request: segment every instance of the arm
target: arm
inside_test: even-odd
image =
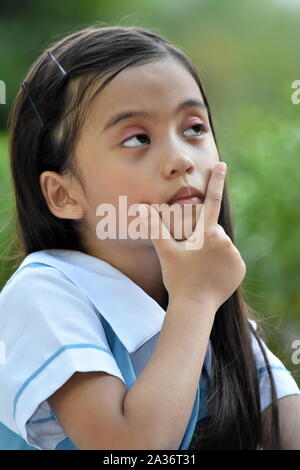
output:
[[[290,395],[282,398],[277,401],[279,412],[279,424],[282,441],[282,450],[300,450],[300,395]],[[269,440],[270,433],[269,432],[269,425],[271,417],[271,408],[270,406],[262,412],[263,432],[263,449],[271,449],[271,444]]]
[[[123,383],[117,378],[102,372],[75,373],[69,380],[48,399],[66,433],[79,449],[178,449],[187,426],[192,409],[215,314],[215,307],[206,299],[203,303],[182,299],[178,299],[169,305],[158,341],[153,354],[146,367],[131,388],[127,391]]]
[[[161,219],[154,216],[155,209],[150,205],[151,218],[147,207],[144,208],[149,216],[144,222],[152,233],[161,233],[167,237],[151,238],[160,260],[162,271],[163,281],[168,292],[170,301],[154,353],[142,373],[127,392],[120,380],[108,375],[97,375],[93,386],[88,375],[84,375],[79,384],[71,387],[71,399],[68,399],[68,390],[52,401],[52,405],[66,432],[78,448],[101,449],[178,449],[190,419],[209,338],[217,310],[236,289],[245,275],[246,268],[241,256],[224,230],[218,223],[224,183],[224,173],[219,173],[217,164],[211,174],[205,198],[204,206],[193,233],[188,239],[193,245],[204,224],[205,230],[205,243],[193,250],[186,249],[186,245],[175,241]]]

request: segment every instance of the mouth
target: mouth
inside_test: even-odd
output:
[[[176,204],[178,204],[183,207],[185,203],[186,204],[201,204],[203,199],[197,196],[192,196],[190,197],[180,198],[175,200],[168,203],[169,205],[170,206]]]
[[[186,204],[198,204],[202,202],[204,198],[203,199],[203,194],[198,189],[191,186],[183,186],[171,197],[167,203],[169,206],[174,204],[177,203],[181,205]]]

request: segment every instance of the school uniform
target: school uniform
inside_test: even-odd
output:
[[[120,379],[129,390],[152,356],[164,320],[165,310],[126,275],[105,261],[78,251],[50,249],[32,253],[26,257],[5,285],[0,294],[0,339],[6,346],[6,361],[0,361],[0,449],[42,449],[57,450],[76,449],[75,445],[66,434],[46,399],[59,388],[76,372],[103,371]],[[191,415],[179,449],[184,450],[188,449],[197,422],[206,416],[206,388],[211,372],[211,345],[209,341]],[[278,397],[300,393],[298,386],[290,372],[274,354],[263,343],[272,366]],[[271,403],[270,387],[263,357],[253,334],[253,346],[257,364],[261,396],[261,411]]]

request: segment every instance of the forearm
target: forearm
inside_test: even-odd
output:
[[[178,449],[184,435],[191,414],[214,319],[216,313],[212,303],[207,300],[197,302],[178,299],[171,302],[167,310],[162,328],[153,354],[146,367],[133,385],[126,394],[123,405],[125,426],[135,448],[154,449]]]

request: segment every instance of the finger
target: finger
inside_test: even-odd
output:
[[[154,246],[156,250],[158,255],[159,255],[168,250],[174,248],[175,241],[166,226],[162,220],[158,211],[154,207],[144,204],[142,204],[137,207],[141,220],[145,225],[147,229],[147,236],[151,239]]]
[[[192,233],[183,244],[185,250],[190,250],[190,249],[194,250],[202,248],[204,243],[204,205],[202,204],[197,204],[196,209],[196,214],[197,220],[196,225]]]
[[[223,193],[224,184],[227,167],[226,163],[220,161],[214,168],[211,174],[203,206],[204,212],[204,218],[205,230],[206,230],[218,223]]]

